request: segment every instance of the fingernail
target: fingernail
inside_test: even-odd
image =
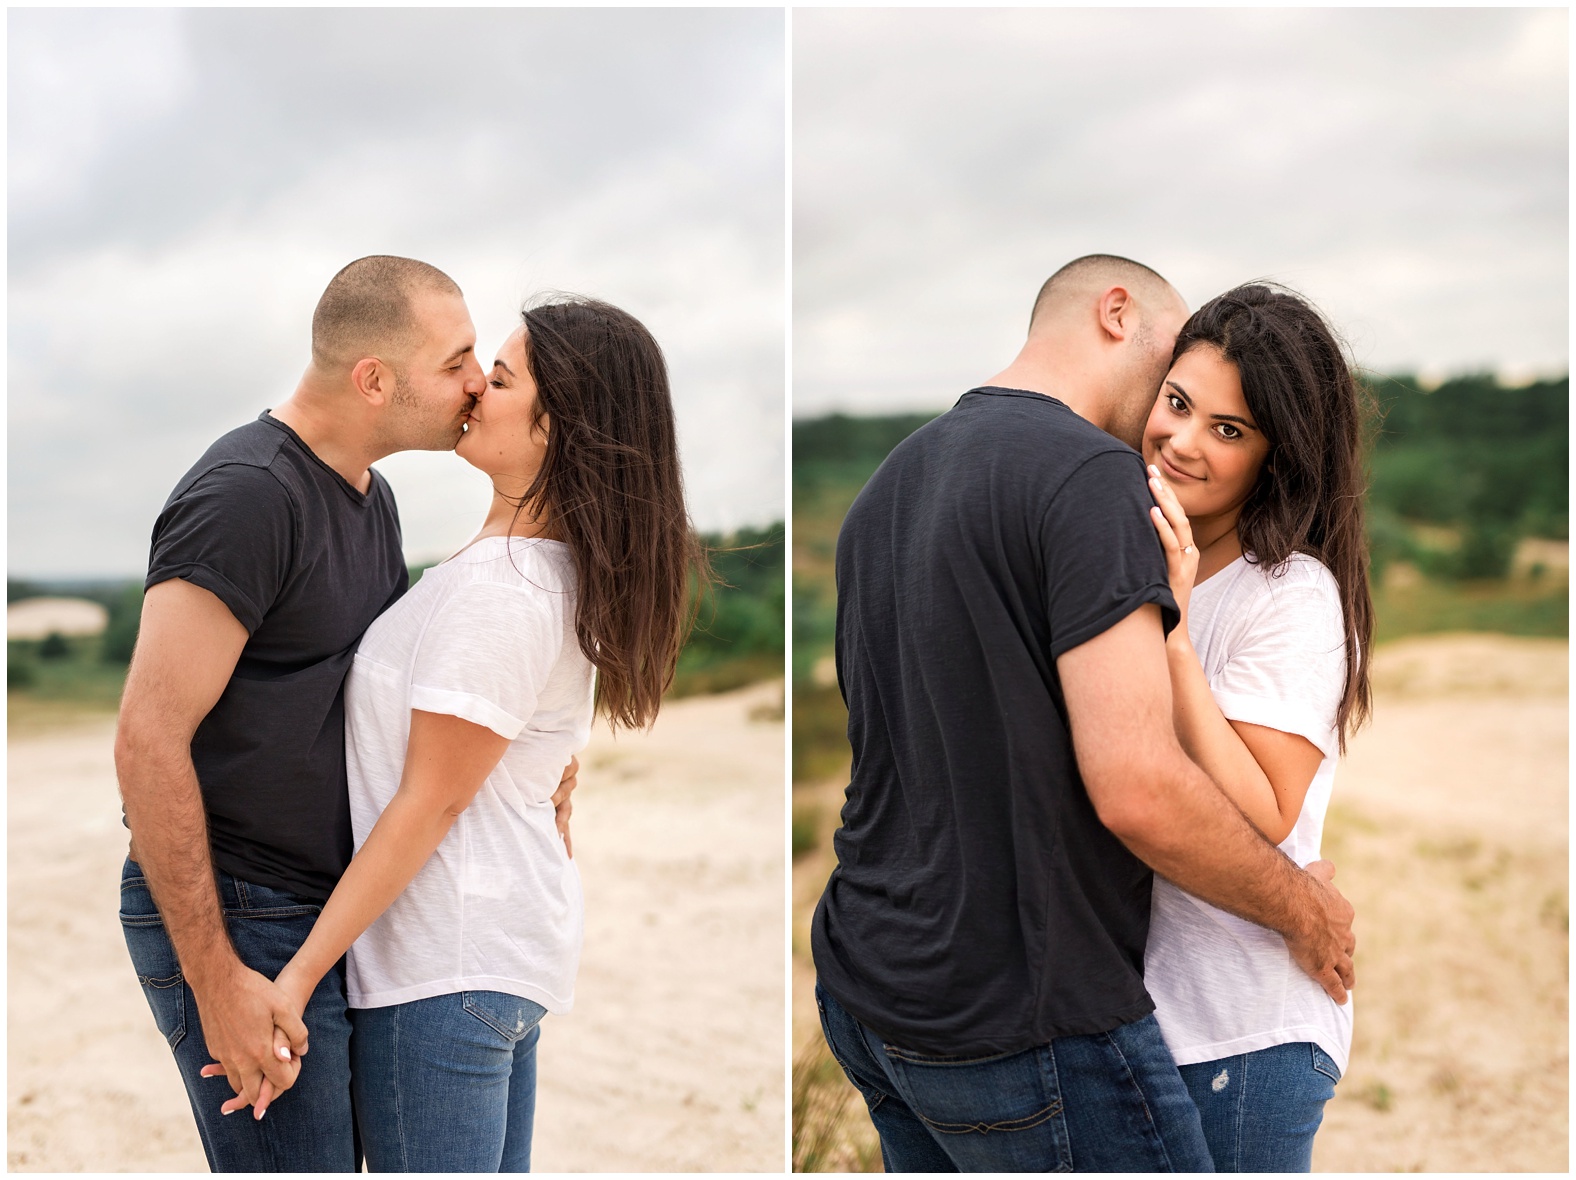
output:
[[[266,1113],[266,1109],[261,1109],[256,1111],[255,1118],[257,1121],[261,1121]]]
[[[1148,465],[1148,470],[1154,476],[1158,478],[1160,474],[1158,467],[1155,465]]]
[[[235,1112],[232,1110],[222,1110],[221,1113],[222,1116],[227,1117]]]
[[[280,1047],[276,1050],[281,1060],[288,1062],[291,1056],[290,1051],[288,1047]]]

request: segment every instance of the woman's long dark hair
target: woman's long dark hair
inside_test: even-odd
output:
[[[1201,306],[1187,321],[1177,339],[1172,363],[1194,347],[1212,345],[1236,366],[1251,416],[1271,447],[1236,525],[1245,553],[1274,571],[1298,550],[1314,556],[1330,570],[1338,585],[1345,627],[1346,679],[1336,721],[1340,747],[1372,712],[1368,670],[1373,624],[1364,521],[1364,435],[1372,411],[1366,394],[1355,378],[1336,334],[1315,309],[1294,292],[1256,282],[1233,289]]]
[[[557,297],[523,311],[528,362],[538,393],[537,414],[547,416],[547,446],[542,466],[520,502],[546,515],[570,551],[578,579],[576,631],[581,649],[597,670],[597,705],[612,726],[643,727],[653,722],[695,616],[689,581],[692,571],[703,587],[710,581],[709,562],[691,527],[685,504],[667,369],[659,344],[635,317],[602,301],[576,297]]]

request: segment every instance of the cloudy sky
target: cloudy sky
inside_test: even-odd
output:
[[[692,515],[704,530],[770,522],[783,516],[784,24],[781,10],[322,9],[318,10],[11,10],[9,14],[9,572],[18,577],[129,575],[144,570],[150,527],[171,487],[214,438],[288,396],[308,359],[310,315],[324,284],[345,262],[373,252],[415,256],[447,270],[467,293],[485,364],[514,325],[521,300],[550,288],[599,295],[636,313],[664,346],[671,364]],[[472,536],[487,502],[486,481],[452,454],[394,456],[378,465],[396,486],[411,558],[440,557]]]
[[[1064,261],[1089,252],[1137,257],[1170,277],[1193,306],[1250,277],[1273,277],[1312,296],[1346,334],[1360,363],[1383,370],[1494,369],[1511,378],[1568,367],[1568,39],[1564,9],[1346,9],[797,10],[794,17],[794,415],[943,408],[1013,357],[1038,285]]]

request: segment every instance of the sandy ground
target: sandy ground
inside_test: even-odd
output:
[[[652,733],[612,738],[600,727],[585,754],[572,827],[587,903],[586,943],[574,1013],[544,1023],[533,1165],[540,1171],[779,1171],[784,1165],[783,732],[780,683],[671,703]],[[8,1162],[17,1171],[203,1171],[207,1169],[180,1082],[127,961],[116,913],[118,877],[125,849],[111,759],[112,721],[101,721],[10,740],[9,859]]]
[[[1497,636],[1440,636],[1405,640],[1380,648],[1375,657],[1376,718],[1354,741],[1338,774],[1325,849],[1358,913],[1356,1031],[1351,1066],[1326,1114],[1313,1156],[1316,1171],[1566,1171],[1568,1167],[1568,643]],[[795,862],[794,1039],[796,1051],[818,1035],[808,954],[808,916],[831,864],[823,848]],[[847,1168],[879,1161],[868,1152],[873,1135],[856,1097],[844,1143],[833,1156]],[[841,802],[840,782],[795,789],[795,808],[820,807],[829,826]]]

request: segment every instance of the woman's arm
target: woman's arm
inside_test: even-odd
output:
[[[1222,715],[1190,640],[1186,615],[1199,561],[1189,523],[1172,489],[1154,474],[1149,482],[1158,506],[1150,511],[1166,556],[1169,580],[1182,617],[1165,641],[1173,696],[1173,722],[1180,744],[1191,759],[1208,774],[1251,823],[1273,843],[1280,844],[1290,834],[1324,754],[1304,737],[1252,723],[1229,720]]]
[[[303,1010],[321,978],[344,955],[354,940],[384,912],[415,877],[503,756],[510,741],[487,728],[451,715],[412,710],[409,741],[400,785],[332,893],[308,937],[274,982]],[[264,1087],[255,1116],[260,1118],[277,1091],[270,1085]],[[239,1094],[220,1107],[227,1114],[248,1104]]]
[[[412,710],[410,733],[400,786],[335,888],[308,937],[278,977],[279,986],[304,1004],[323,976],[343,956],[358,936],[397,898],[424,865],[503,756],[510,741],[487,728],[452,715]]]
[[[1263,726],[1225,719],[1214,698],[1184,626],[1176,627],[1166,644],[1173,696],[1173,719],[1178,738],[1188,756],[1205,771],[1260,832],[1273,843],[1282,843],[1294,827],[1310,784],[1323,758],[1322,752],[1304,737]]]

